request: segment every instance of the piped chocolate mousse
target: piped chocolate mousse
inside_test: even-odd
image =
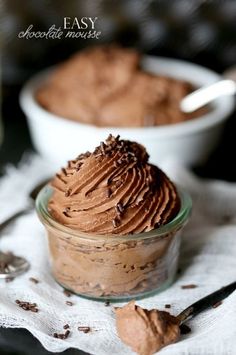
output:
[[[161,170],[148,162],[148,155],[144,147],[137,143],[121,139],[110,135],[106,141],[101,143],[92,153],[81,154],[74,160],[69,162],[67,167],[61,170],[52,181],[54,192],[48,204],[50,212],[55,219],[64,225],[87,233],[104,234],[115,234],[122,235],[138,233],[149,231],[167,223],[175,217],[179,210],[180,202],[175,186]]]
[[[102,297],[106,300],[122,297],[128,297],[147,294],[168,286],[172,281],[177,268],[180,239],[180,231],[185,223],[188,214],[182,220],[176,218],[180,211],[182,201],[175,186],[165,174],[157,167],[149,163],[149,157],[144,147],[140,144],[109,135],[105,142],[101,142],[99,146],[92,152],[87,152],[68,162],[67,166],[57,173],[51,182],[51,187],[46,200],[46,215],[41,216],[47,229],[54,276],[63,287],[71,291],[91,297]]]
[[[147,310],[135,305],[135,301],[128,302],[128,304],[121,308],[115,308],[117,332],[120,338],[124,343],[132,348],[132,350],[141,355],[151,355],[158,351],[165,346],[175,342],[179,339],[180,335],[180,327],[179,329],[180,322],[177,317],[173,316],[167,312],[156,310],[158,309]]]

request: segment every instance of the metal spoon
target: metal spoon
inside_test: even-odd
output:
[[[200,108],[221,96],[229,95],[233,95],[236,94],[236,84],[235,80],[225,79],[212,84],[208,86],[203,87],[197,90],[186,96],[182,99],[180,103],[180,107],[183,112],[189,113],[194,111]]]
[[[181,312],[177,317],[180,323],[180,325],[184,323],[186,321],[197,315],[208,308],[213,307],[219,302],[220,302],[227,297],[234,291],[236,290],[236,281],[208,295],[196,302],[191,305]]]
[[[10,278],[8,279],[13,278],[25,272],[29,269],[30,265],[28,261],[25,258],[17,256],[12,253],[6,253],[0,252],[0,278]]]
[[[119,317],[119,308],[115,308],[117,319],[117,328],[118,334],[121,340],[132,348],[136,353],[144,353],[144,350],[149,350],[148,353],[153,354],[160,350],[164,347],[179,340],[180,334],[187,334],[191,329],[183,323],[208,308],[215,308],[220,305],[222,300],[231,294],[236,288],[236,281],[214,292],[194,303],[181,312],[178,316],[168,315],[169,312],[156,310],[154,309],[150,311],[140,308],[144,311],[144,315],[131,306],[128,312],[125,311],[124,316]],[[131,329],[129,319],[132,319],[132,312],[136,313],[137,318],[138,316],[138,322],[132,322]],[[136,338],[132,336],[135,334],[144,334],[144,336]],[[155,332],[157,337],[157,342],[154,341]],[[143,321],[139,321],[140,317]]]
[[[0,251],[0,278],[10,278],[15,277],[25,272],[29,269],[30,265],[28,261],[25,258],[17,256],[10,252],[8,253],[4,253]],[[48,179],[44,181],[37,184],[29,194],[29,205],[20,211],[17,212],[0,224],[0,232],[19,217],[31,211],[34,207],[34,202],[38,193],[41,189],[48,181]]]
[[[49,180],[50,179],[46,179],[35,186],[30,192],[28,198],[29,196],[29,205],[28,205],[21,210],[15,213],[0,224],[0,232],[19,217],[33,210],[34,206],[34,202],[37,196],[37,195],[44,185],[46,185]]]

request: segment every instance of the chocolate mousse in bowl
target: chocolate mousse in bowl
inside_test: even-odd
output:
[[[53,275],[62,286],[80,295],[92,298],[117,300],[145,296],[164,289],[173,281],[177,268],[180,240],[180,231],[187,221],[191,210],[191,201],[187,194],[176,187],[160,169],[148,162],[149,157],[144,147],[137,143],[121,139],[110,135],[106,141],[101,143],[92,153],[86,152],[68,163],[39,194],[36,202],[36,206],[39,217],[47,230]]]
[[[182,112],[180,108],[180,101],[188,94],[194,90],[193,85],[186,81],[155,74],[142,69],[142,57],[136,50],[129,48],[124,48],[114,45],[99,46],[90,47],[74,55],[58,66],[44,84],[36,92],[36,99],[43,108],[61,117],[71,120],[100,127],[144,127],[174,124],[198,117],[206,112],[206,107],[189,114]]]

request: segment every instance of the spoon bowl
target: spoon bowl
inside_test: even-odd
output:
[[[25,258],[15,255],[12,252],[6,253],[0,251],[0,279],[7,278],[12,278],[17,276],[25,272],[29,269],[30,265],[28,261]],[[42,188],[49,180],[49,179],[43,181],[38,184],[30,191],[29,196],[29,204],[24,208],[22,210],[17,212],[8,218],[0,224],[0,232],[8,226],[13,222],[19,217],[31,211],[34,207],[34,202],[36,198],[38,193]]]

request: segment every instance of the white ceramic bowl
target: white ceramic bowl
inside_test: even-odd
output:
[[[196,165],[204,162],[215,147],[221,134],[224,123],[234,108],[234,101],[233,97],[222,97],[216,100],[208,113],[198,118],[190,120],[186,122],[163,126],[153,127],[131,128],[98,127],[84,124],[60,117],[47,111],[40,106],[35,99],[34,94],[38,87],[42,85],[54,69],[47,69],[29,80],[23,88],[20,95],[20,104],[27,118],[33,142],[36,149],[40,154],[53,162],[57,166],[64,165],[66,161],[75,157],[80,153],[92,149],[108,136],[109,132],[115,135],[119,134],[123,138],[137,141],[145,146],[150,156],[150,160],[154,163],[159,164],[166,158],[173,157],[188,165]],[[206,68],[187,62],[168,58],[158,57],[144,56],[142,62],[143,68],[148,71],[155,73],[189,81],[196,87],[207,85],[221,79],[220,75]]]

